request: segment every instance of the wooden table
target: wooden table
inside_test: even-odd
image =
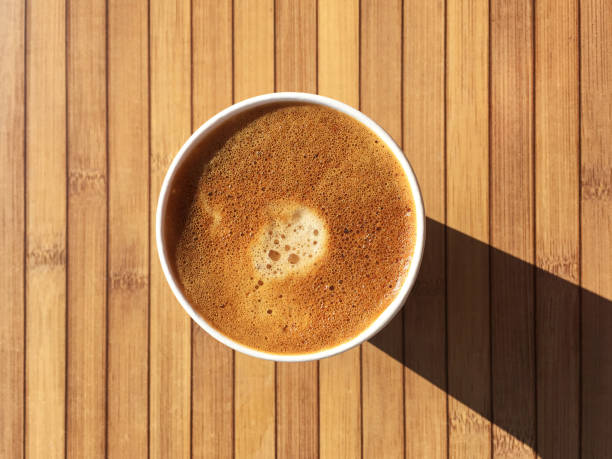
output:
[[[612,457],[612,3],[608,0],[446,0],[335,1],[243,0],[202,1],[130,0],[5,0],[0,3],[0,310],[0,458],[72,458],[297,457],[433,458],[520,457]],[[302,364],[277,364],[247,358],[215,342],[189,320],[166,286],[156,253],[153,221],[160,184],[170,161],[190,133],[214,113],[240,99],[277,90],[316,92],[343,100],[372,116],[402,145],[420,180],[426,202],[428,243],[419,282],[403,313],[372,342],[329,360]]]

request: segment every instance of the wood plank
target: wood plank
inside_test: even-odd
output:
[[[317,5],[316,0],[307,0],[299,2],[293,2],[289,0],[277,0],[275,4],[275,48],[276,58],[275,63],[276,91],[299,91],[315,93],[317,89],[317,78],[316,71],[317,57],[316,26]]]
[[[490,133],[490,191],[491,213],[490,217],[491,269],[491,314],[493,457],[535,457],[536,402],[534,322],[534,262],[533,149],[533,19],[532,2],[527,0],[502,1],[494,0],[491,4]]]
[[[318,93],[341,101],[359,109],[359,63],[360,9],[359,0],[341,0],[334,2],[319,0],[318,5]]]
[[[156,255],[155,234],[155,214],[160,186],[170,163],[191,132],[191,14],[189,2],[166,2],[162,0],[151,0],[149,5],[150,37],[150,128],[151,132],[150,173],[150,285],[150,364],[149,372],[150,386],[149,404],[150,414],[149,452],[152,458],[173,457],[189,457],[191,452],[191,319],[179,305],[166,282]]]
[[[305,362],[303,363],[277,363],[276,368],[276,437],[277,456],[281,458],[307,458],[318,457],[319,448],[318,425],[318,362]],[[317,89],[316,67],[317,63],[316,0],[293,2],[286,0],[275,0],[275,91],[299,91],[315,93]]]
[[[352,458],[361,456],[361,367],[361,355],[360,346],[337,356],[319,361],[319,384],[320,388],[319,405],[320,457],[325,458]],[[345,0],[334,2],[318,0],[318,92],[323,95],[335,98],[359,109],[359,0]]]
[[[25,186],[24,182],[25,74],[25,5],[21,0],[2,2],[0,6],[0,73],[3,77],[3,83],[0,87],[0,98],[3,102],[0,108],[0,165],[0,215],[0,290],[5,298],[0,308],[0,313],[3,319],[0,323],[0,366],[3,370],[0,379],[0,457],[24,457],[24,354],[25,350],[24,321],[24,239],[25,229],[24,198]]]
[[[318,457],[319,442],[318,435],[318,405],[317,401],[318,383],[318,365],[314,361],[304,363],[278,363],[276,372],[277,440],[277,457],[284,458],[309,458]]]
[[[276,441],[275,436],[275,363],[258,359],[236,352],[235,357],[235,385],[234,404],[235,440],[235,457],[249,459],[274,457]],[[253,96],[274,91],[274,1],[234,0],[234,100],[238,101]]]
[[[197,457],[231,457],[233,452],[233,351],[215,340],[196,324],[192,322],[192,456]],[[214,114],[232,103],[232,4],[230,0],[218,1],[195,1],[192,6],[192,69],[193,81],[192,108],[193,112],[192,130],[196,129]]]
[[[97,0],[93,2],[70,1],[67,7],[68,47],[67,54],[68,151],[68,224],[67,381],[67,457],[105,457],[106,381],[106,290],[107,206],[106,80],[106,0]]]
[[[489,14],[487,2],[470,2],[459,0],[449,0],[447,5],[447,223],[451,230],[447,232],[448,361],[449,421],[449,453],[451,457],[489,457],[491,453],[490,340],[489,275],[489,254],[488,139],[488,42]]]
[[[427,210],[426,247],[417,283],[404,309],[405,366],[404,370],[406,450],[406,456],[413,458],[446,458],[448,450],[447,437],[446,348],[445,235],[445,113],[444,109],[445,67],[445,2],[441,0],[430,2],[411,0],[404,2],[403,117],[403,149],[417,175]]]
[[[404,455],[404,415],[403,346],[402,313],[372,340],[362,346],[362,394],[363,432],[363,457],[400,457]],[[400,144],[402,132],[401,118],[402,108],[401,80],[402,44],[402,5],[400,1],[378,3],[372,0],[364,0],[361,4],[361,60],[360,64],[361,80],[360,94],[361,110],[382,126]]]
[[[579,213],[578,98],[578,6],[575,0],[560,1],[536,1],[536,152],[536,269],[537,403],[537,430],[538,454],[544,457],[577,457],[579,453],[579,288]]]
[[[253,358],[240,353],[235,353],[235,409],[234,413],[235,431],[235,457],[240,458],[263,458],[274,457],[275,453],[275,366],[274,362],[265,361]]]
[[[246,98],[274,91],[274,77],[275,73],[274,60],[274,0],[259,1],[255,0],[234,0],[234,97],[236,102]]]
[[[66,54],[65,5],[64,0],[36,1],[28,2],[26,13],[26,111],[27,115],[26,128],[26,365],[25,452],[29,458],[61,458],[65,457],[66,309],[66,88]]]
[[[580,2],[581,84],[581,216],[582,252],[581,256],[582,308],[582,457],[605,457],[612,449],[610,414],[612,410],[612,357],[609,352],[612,347],[612,270],[609,257],[612,252],[612,58],[609,53],[612,48],[612,3],[604,0],[588,0]]]
[[[148,414],[149,309],[148,305],[149,263],[149,97],[148,70],[148,0],[129,1],[110,0],[108,7],[108,77],[109,193],[108,364],[108,396],[107,455],[112,458],[146,458],[148,454]]]

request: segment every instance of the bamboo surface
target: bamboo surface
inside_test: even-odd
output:
[[[607,458],[612,450],[612,50],[612,4],[606,0],[521,0],[478,2],[463,0],[302,0],[133,0],[26,0],[5,0],[0,6],[0,291],[2,295],[0,337],[0,458],[178,458],[197,457],[280,458],[536,458]],[[427,212],[427,244],[419,279],[402,313],[370,342],[328,360],[296,364],[261,361],[232,351],[205,334],[181,309],[166,283],[156,254],[154,218],[159,190],[168,165],[189,134],[218,111],[247,97],[275,91],[304,91],[334,97],[370,115],[402,146],[419,179]]]

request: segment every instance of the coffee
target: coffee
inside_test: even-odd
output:
[[[232,119],[200,141],[197,150],[179,170],[170,194],[165,229],[171,267],[186,298],[209,324],[235,341],[252,348],[273,353],[309,353],[332,347],[353,338],[368,327],[396,297],[408,271],[416,240],[416,219],[410,185],[401,165],[387,145],[364,125],[344,114],[324,106],[312,104],[275,104],[251,110]]]

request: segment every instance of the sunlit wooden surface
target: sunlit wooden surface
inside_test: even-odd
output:
[[[188,458],[343,458],[610,457],[612,448],[612,3],[607,0],[430,0],[221,0],[217,1],[115,0],[4,0],[0,6],[0,458]],[[402,145],[419,178],[427,210],[427,246],[419,280],[402,314],[371,342],[326,361],[277,365],[238,354],[213,340],[188,319],[165,283],[156,252],[153,221],[159,188],[169,163],[189,134],[216,112],[246,97],[274,91],[305,91],[335,97],[369,114]]]

